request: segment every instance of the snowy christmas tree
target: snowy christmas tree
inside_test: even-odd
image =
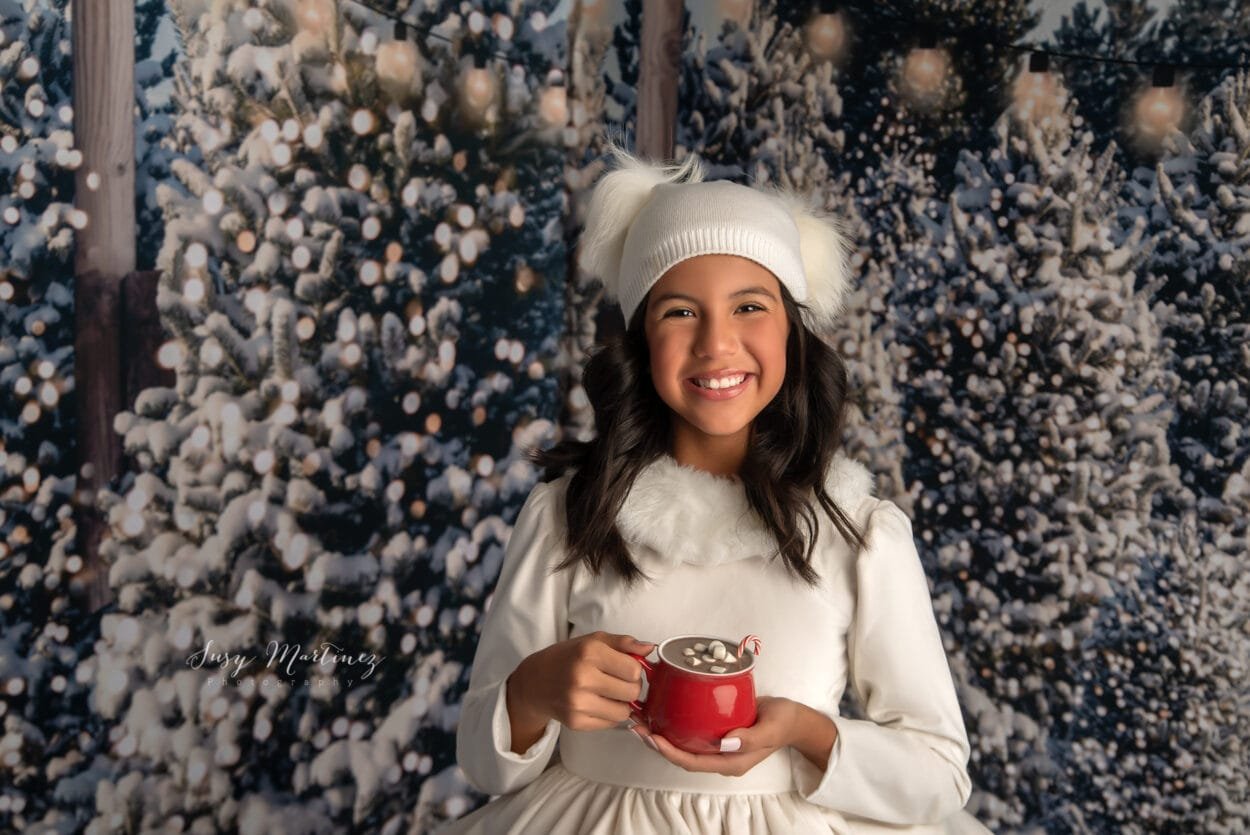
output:
[[[1009,110],[994,126],[998,145],[985,154],[962,154],[943,234],[926,271],[899,300],[913,312],[901,330],[911,358],[906,407],[915,521],[936,587],[936,605],[973,740],[972,771],[982,818],[991,828],[1042,824],[1055,831],[1073,831],[1072,809],[1090,809],[1104,802],[1100,788],[1081,782],[1084,772],[1105,773],[1120,786],[1139,777],[1134,764],[1064,757],[1065,749],[1093,730],[1077,727],[1083,673],[1101,661],[1085,644],[1094,642],[1099,606],[1131,582],[1160,547],[1151,518],[1153,495],[1176,484],[1164,433],[1169,416],[1157,350],[1159,332],[1138,273],[1144,223],[1115,223],[1121,175],[1115,167],[1113,146],[1096,153],[1069,104],[1066,113],[1039,123],[1019,122]]]
[[[551,3],[461,12],[457,3],[427,4],[406,22],[421,33],[405,39],[392,22],[364,6],[332,0],[187,2],[172,4],[187,55],[177,75],[170,179],[155,190],[165,223],[158,306],[171,337],[160,356],[178,375],[175,388],[146,390],[116,424],[139,470],[100,500],[113,529],[105,548],[117,606],[103,617],[95,656],[84,665],[92,690],[91,707],[105,720],[112,773],[95,791],[91,832],[178,826],[199,831],[397,831],[460,815],[475,799],[453,763],[458,703],[513,515],[538,476],[525,451],[549,442],[557,393],[550,373],[561,317],[563,263],[560,131],[539,108],[550,68],[563,66],[564,26],[547,24]]]
[[[709,45],[706,33],[699,32],[682,55],[678,107],[683,116],[678,121],[675,156],[679,160],[693,151],[707,162],[707,179],[730,179],[751,184],[773,183],[803,192],[832,186],[829,160],[842,152],[844,137],[829,126],[839,119],[842,104],[830,61],[816,61],[804,46],[802,31],[776,21],[772,2],[764,0],[753,5],[752,17],[746,29],[728,19],[718,37]]]
[[[850,263],[859,275],[859,286],[850,299],[837,344],[851,371],[854,397],[846,446],[848,454],[867,465],[876,477],[877,495],[890,498],[910,514],[912,498],[907,492],[903,469],[907,457],[901,387],[906,383],[907,355],[897,333],[900,316],[910,316],[912,312],[899,309],[896,299],[916,274],[910,266],[930,256],[942,212],[932,172],[933,157],[917,138],[913,129],[889,122],[883,117],[873,128],[879,131],[878,142],[870,147],[878,161],[855,180],[850,213],[857,250]]]
[[[152,270],[164,236],[164,219],[156,199],[156,185],[171,179],[169,164],[177,155],[163,145],[173,130],[174,106],[168,94],[176,63],[183,57],[177,47],[160,52],[159,36],[163,28],[172,26],[166,0],[137,0],[135,7],[136,42],[135,55],[136,104],[138,108],[136,120],[136,265],[139,270]]]
[[[56,592],[65,578],[64,554],[52,585],[45,587],[42,563],[66,525],[75,469],[73,450],[64,448],[63,439],[74,435],[73,382],[73,310],[72,259],[75,228],[83,228],[88,219],[73,207],[74,171],[82,162],[82,154],[74,148],[70,81],[69,29],[64,20],[66,2],[31,2],[25,6],[7,1],[0,6],[0,109],[0,247],[6,255],[0,272],[0,375],[6,395],[0,399],[0,535],[0,575],[5,595]],[[20,612],[32,603],[6,597],[0,617]]]
[[[73,144],[72,61],[69,3],[61,0],[0,1],[0,74],[5,80],[0,95],[0,178],[6,195],[0,198],[0,237],[6,258],[0,272],[0,381],[7,394],[0,401],[0,650],[0,715],[5,731],[0,750],[0,829],[7,831],[68,831],[81,826],[93,797],[99,721],[88,706],[89,686],[78,663],[98,633],[99,615],[85,612],[70,583],[82,564],[70,502],[76,488],[78,462],[74,350],[73,234],[91,220],[73,205],[75,172],[84,160]],[[164,4],[152,0],[136,4],[137,55],[149,55]],[[142,108],[157,72],[138,73],[136,91]],[[88,188],[100,187],[100,174],[87,177]],[[141,153],[141,173],[151,158]]]
[[[1250,651],[1245,624],[1250,623],[1250,585],[1244,569],[1250,511],[1250,441],[1245,431],[1250,374],[1247,334],[1250,330],[1250,291],[1247,280],[1250,190],[1240,172],[1250,147],[1246,116],[1250,109],[1250,75],[1231,75],[1200,101],[1192,134],[1173,133],[1166,156],[1152,170],[1140,169],[1130,188],[1138,209],[1150,223],[1154,246],[1147,268],[1162,281],[1156,296],[1175,385],[1169,396],[1176,406],[1168,438],[1185,490],[1174,495],[1164,508],[1183,544],[1166,578],[1147,590],[1160,600],[1166,617],[1159,628],[1172,636],[1175,668],[1157,689],[1178,694],[1185,708],[1168,723],[1183,752],[1169,767],[1172,813],[1178,822],[1209,832],[1240,832],[1250,826],[1250,779],[1245,768],[1250,727],[1250,704],[1247,700]]]
[[[83,565],[76,548],[71,504],[78,465],[75,439],[73,258],[75,234],[89,219],[73,206],[75,171],[82,163],[82,153],[73,147],[71,43],[66,0],[0,0],[0,237],[0,437],[0,727],[0,831],[30,831],[35,821],[52,820],[69,832],[76,818],[62,809],[83,799],[67,782],[54,792],[56,782],[91,758],[95,733],[87,706],[87,689],[76,676],[79,656],[88,652],[97,624],[71,592],[71,580]]]

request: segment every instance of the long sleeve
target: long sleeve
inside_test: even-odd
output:
[[[869,516],[866,548],[861,551],[856,564],[856,608],[847,638],[850,679],[869,720],[830,716],[839,732],[823,775],[808,759],[791,748],[792,771],[799,793],[812,803],[862,818],[893,824],[934,824],[963,808],[972,790],[967,768],[970,748],[950,670],[937,625],[926,578],[913,537],[911,521],[895,504],[882,500]]]
[[[567,606],[570,571],[550,572],[563,557],[563,509],[557,506],[557,492],[563,489],[563,482],[537,483],[525,501],[514,524],[491,602],[484,616],[481,635],[470,674],[469,688],[463,700],[456,739],[457,760],[469,783],[490,796],[517,791],[542,774],[555,749],[561,725],[555,718],[549,721],[543,735],[521,756],[511,751],[511,728],[506,705],[506,679],[526,656],[568,637]]]

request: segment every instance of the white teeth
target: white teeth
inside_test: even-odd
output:
[[[733,387],[739,384],[745,379],[746,375],[739,375],[734,377],[729,377],[721,379],[703,380],[695,379],[695,384],[705,388],[716,389],[720,389]]]

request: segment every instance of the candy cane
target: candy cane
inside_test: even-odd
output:
[[[747,643],[749,642],[753,643],[754,647],[753,653],[756,655],[760,654],[761,642],[757,635],[747,635],[742,639],[737,648],[737,657],[741,658]]]

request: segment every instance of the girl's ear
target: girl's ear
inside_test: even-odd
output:
[[[801,195],[789,190],[777,188],[774,193],[788,208],[798,228],[800,240],[800,254],[807,284],[806,309],[802,311],[805,327],[816,333],[831,333],[837,318],[844,308],[846,298],[851,290],[849,258],[850,244],[841,219],[825,212],[814,195]]]
[[[609,140],[607,149],[616,162],[615,168],[602,176],[593,189],[578,247],[578,260],[583,270],[601,280],[609,299],[619,301],[619,275],[625,240],[630,228],[658,184],[674,182],[702,182],[704,175],[703,165],[697,156],[692,155],[679,165],[660,165],[635,157],[613,140]]]

